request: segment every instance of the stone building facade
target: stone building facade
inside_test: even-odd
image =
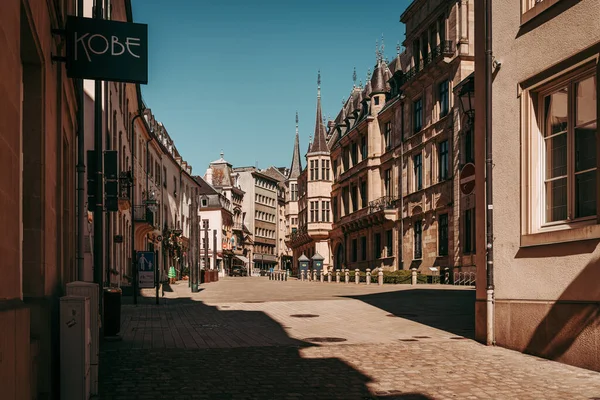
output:
[[[598,98],[598,82],[600,70],[600,31],[591,27],[600,27],[600,0],[567,1],[544,0],[515,2],[493,2],[492,45],[494,60],[492,67],[492,120],[493,200],[494,298],[492,315],[486,313],[486,268],[478,269],[476,335],[479,340],[486,341],[487,318],[493,323],[492,337],[496,344],[520,351],[599,371],[598,345],[600,338],[598,319],[599,289],[600,228],[598,216],[598,117],[600,113]],[[486,265],[485,164],[483,157],[476,157],[477,265]],[[485,99],[487,94],[485,72],[485,9],[478,1],[475,8],[476,40],[475,97]],[[486,118],[484,101],[477,101],[475,107],[475,153],[484,155]]]

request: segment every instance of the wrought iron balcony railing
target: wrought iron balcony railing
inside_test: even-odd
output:
[[[133,207],[133,217],[135,222],[144,222],[153,225],[154,223],[154,214],[147,206],[143,205],[137,205]]]
[[[432,63],[437,59],[442,56],[452,56],[454,53],[454,48],[452,40],[443,40],[440,44],[433,48],[431,50],[428,54],[423,57],[423,63],[416,63],[415,67],[412,68],[405,73],[404,74],[402,80],[402,85],[408,82],[417,76],[420,72],[424,70],[426,66]]]
[[[386,210],[395,209],[396,205],[398,199],[390,196],[385,196],[369,202],[369,214],[374,213],[379,211]]]
[[[130,192],[132,184],[132,178],[131,171],[121,171],[119,175],[119,199],[130,199]]]

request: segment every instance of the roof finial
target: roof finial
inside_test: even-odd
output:
[[[371,76],[371,72],[370,67],[367,72],[367,80],[370,80]]]
[[[397,56],[399,57],[400,56],[400,52],[401,46],[400,48],[400,43],[398,40],[396,48],[397,52]]]
[[[353,76],[353,83],[354,81],[353,87],[356,87],[357,74],[356,73],[356,67],[354,67]]]
[[[379,51],[379,43],[377,39],[376,40],[376,61],[379,61],[380,54]]]
[[[385,52],[384,37],[383,33],[382,33],[381,50],[381,54],[382,58]]]
[[[318,86],[318,96],[320,99],[320,89],[321,79],[320,68],[318,71],[318,82],[317,80]]]
[[[298,127],[299,118],[298,117],[298,111],[296,111],[296,118],[295,116],[296,127]]]
[[[345,104],[345,99],[343,96],[341,100],[342,106]]]
[[[221,159],[225,158],[224,157],[224,153],[222,148],[220,154]]]

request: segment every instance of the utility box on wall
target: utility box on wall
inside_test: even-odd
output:
[[[66,290],[68,296],[79,296],[88,297],[90,300],[90,327],[91,337],[90,360],[90,391],[91,395],[98,395],[98,377],[99,355],[99,301],[98,297],[99,293],[99,285],[95,283],[79,281],[67,283]]]
[[[81,296],[65,296],[60,299],[60,384],[61,400],[89,400],[90,396],[90,350],[91,344],[90,321],[90,298]]]

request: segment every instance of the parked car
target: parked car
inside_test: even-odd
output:
[[[247,274],[247,270],[245,267],[241,266],[233,266],[231,274],[231,276],[246,276]]]

